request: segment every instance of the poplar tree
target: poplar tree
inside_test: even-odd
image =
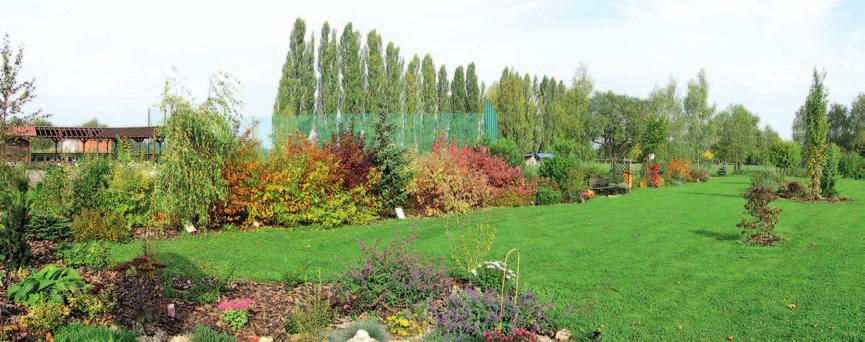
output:
[[[466,87],[464,69],[462,66],[458,66],[455,70],[453,79],[451,83],[451,109],[453,113],[466,113]]]
[[[342,93],[340,109],[342,113],[351,114],[358,114],[364,112],[364,75],[360,47],[360,40],[361,34],[353,30],[352,23],[348,23],[343,30],[340,41],[340,64]]]
[[[315,70],[315,64],[314,55],[315,51],[314,38],[311,37],[309,41],[305,45],[303,56],[301,60],[299,71],[300,76],[299,105],[296,114],[313,114],[315,111],[316,93],[317,81]]]
[[[386,113],[385,80],[385,68],[384,59],[382,53],[382,42],[381,37],[374,29],[368,33],[366,43],[366,76],[367,80],[366,99],[366,112],[371,114]]]
[[[478,78],[476,72],[476,65],[472,62],[467,66],[466,75],[466,110],[470,113],[477,113],[481,112],[482,103],[481,92],[478,82]]]
[[[318,104],[317,111],[321,114],[336,114],[338,109],[340,95],[339,72],[339,55],[337,39],[335,30],[332,31],[328,22],[325,22],[322,29],[319,47],[318,71],[320,79],[319,84]]]
[[[437,107],[438,113],[451,113],[451,108],[450,103],[451,103],[448,91],[449,84],[447,71],[445,65],[441,65],[438,72],[437,87]]]
[[[305,23],[301,18],[297,18],[293,26],[289,43],[289,49],[282,70],[282,75],[279,83],[277,96],[274,106],[274,115],[299,114],[301,103],[303,97],[301,93],[301,84],[303,76],[306,48],[305,39],[306,27]]]
[[[422,64],[422,74],[423,78],[422,85],[423,105],[425,113],[436,113],[437,101],[436,76],[436,72],[433,60],[430,54],[426,54],[423,59]]]
[[[407,67],[404,78],[405,92],[406,112],[409,114],[418,114],[423,108],[420,91],[421,83],[420,75],[419,71],[421,62],[418,56],[415,54],[408,64]]]
[[[389,42],[386,49],[385,66],[386,70],[385,109],[387,113],[402,113],[402,78],[404,63],[400,56],[399,48],[394,43]]]
[[[815,198],[819,196],[821,188],[820,184],[826,159],[826,144],[828,132],[827,113],[827,95],[823,84],[825,76],[825,74],[819,72],[815,69],[813,73],[813,80],[809,94],[805,104],[805,126],[806,132],[805,139],[806,169],[809,180],[808,184],[810,195]]]

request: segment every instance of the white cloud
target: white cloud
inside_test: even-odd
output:
[[[864,88],[859,81],[865,76],[863,28],[848,32],[828,32],[826,26],[836,1],[749,1],[621,0],[609,5],[590,1],[575,3],[565,0],[519,1],[514,0],[446,1],[176,1],[161,0],[144,2],[90,1],[69,3],[60,1],[16,2],[0,15],[0,32],[9,32],[15,42],[27,43],[26,72],[36,77],[42,98],[35,104],[54,114],[57,122],[74,125],[94,116],[116,125],[143,124],[147,107],[158,97],[164,77],[176,66],[194,90],[202,91],[210,72],[227,71],[241,79],[247,114],[267,115],[271,108],[291,26],[297,16],[307,20],[308,30],[317,32],[326,19],[339,29],[350,20],[362,33],[376,28],[385,38],[399,44],[404,55],[431,53],[437,63],[445,63],[451,73],[455,65],[476,61],[481,78],[489,83],[497,78],[504,66],[513,66],[521,71],[569,79],[581,62],[586,63],[597,87],[645,97],[653,86],[674,75],[683,83],[704,67],[710,75],[711,99],[722,107],[730,103],[743,103],[785,135],[789,135],[792,113],[804,100],[812,67],[825,67],[829,73],[830,100],[847,103]]]

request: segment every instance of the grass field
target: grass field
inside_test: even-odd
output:
[[[558,303],[573,305],[582,313],[573,328],[593,329],[603,324],[605,340],[648,340],[719,341],[733,335],[736,341],[859,340],[865,336],[865,189],[865,181],[841,181],[839,191],[855,200],[838,204],[805,204],[782,200],[775,203],[784,209],[778,231],[786,240],[780,245],[765,248],[742,244],[736,223],[743,218],[743,199],[738,195],[749,185],[747,176],[713,178],[709,183],[667,187],[662,189],[638,189],[626,196],[597,199],[584,204],[494,209],[474,214],[473,219],[487,219],[499,232],[490,259],[499,258],[510,248],[518,248],[522,254],[522,276],[530,286]],[[279,280],[283,273],[309,262],[312,271],[330,277],[341,268],[337,258],[350,262],[357,254],[356,241],[391,237],[395,231],[409,231],[415,225],[420,236],[415,245],[421,251],[433,256],[449,256],[448,240],[444,229],[447,219],[419,219],[321,231],[301,230],[275,230],[245,233],[221,233],[208,236],[189,236],[154,243],[154,248],[172,272],[204,272],[262,281]],[[112,257],[116,263],[142,253],[140,241],[114,247]]]

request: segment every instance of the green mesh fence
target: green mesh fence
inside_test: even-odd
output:
[[[462,144],[471,144],[479,142],[485,136],[495,140],[497,127],[495,114],[490,105],[485,113],[451,114],[390,114],[389,118],[394,126],[392,140],[395,144],[421,152],[426,152],[430,151],[435,140],[442,134],[449,140],[455,140]],[[330,141],[331,137],[343,126],[348,127],[353,125],[354,131],[368,137],[376,136],[375,128],[378,115],[368,114],[346,114],[336,115],[298,115],[272,116],[272,145],[277,146],[286,141],[288,137],[298,133],[304,137],[310,137],[314,135],[319,142]]]

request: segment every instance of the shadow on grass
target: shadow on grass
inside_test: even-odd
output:
[[[738,240],[741,238],[741,234],[729,233],[722,233],[705,230],[692,230],[693,233],[707,237],[715,239],[719,241],[731,241]]]

